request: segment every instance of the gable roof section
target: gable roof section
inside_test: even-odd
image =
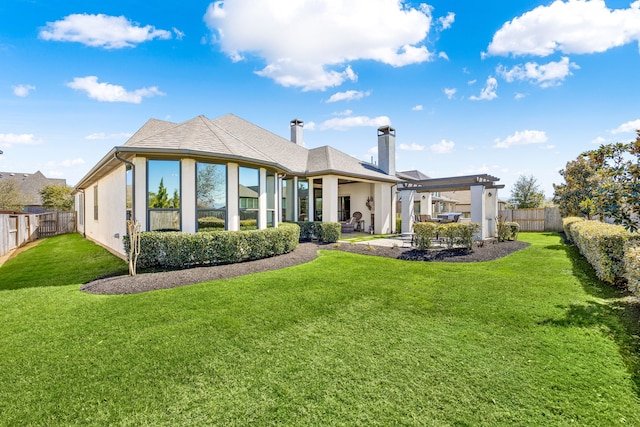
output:
[[[309,150],[307,169],[307,173],[313,175],[319,175],[327,173],[343,174],[354,177],[367,178],[389,181],[391,177],[380,170],[371,164],[359,160],[340,151],[328,146],[324,146]]]

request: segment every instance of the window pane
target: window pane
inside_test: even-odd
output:
[[[241,229],[257,228],[259,193],[259,170],[253,168],[239,167],[239,194],[240,220],[245,222],[241,224]]]
[[[306,180],[298,180],[298,204],[299,214],[298,221],[310,221],[308,214],[309,214],[309,182]]]
[[[227,188],[226,175],[226,165],[205,163],[197,163],[197,205],[198,209],[226,209],[226,192]]]
[[[150,209],[159,208],[173,208],[175,209],[180,207],[180,162],[176,160],[150,160],[148,164],[148,203]]]

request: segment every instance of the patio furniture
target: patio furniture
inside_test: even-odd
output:
[[[361,232],[361,227],[363,226],[362,215],[360,212],[354,212],[349,221],[345,222],[341,222],[341,233],[351,233],[355,231],[357,225]]]

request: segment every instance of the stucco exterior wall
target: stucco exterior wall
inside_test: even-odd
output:
[[[85,190],[85,203],[84,234],[89,238],[124,256],[125,255],[122,238],[126,233],[126,169],[124,164],[99,180]],[[98,190],[98,219],[94,219],[94,188],[97,184]]]
[[[367,208],[366,203],[369,196],[373,196],[372,185],[368,183],[355,183],[351,184],[343,184],[338,187],[338,196],[350,196],[350,206],[351,214],[358,212],[362,213],[362,218],[365,222],[365,229],[366,231],[371,224],[371,211]]]

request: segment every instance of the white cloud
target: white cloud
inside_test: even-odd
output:
[[[68,168],[74,166],[81,165],[85,164],[85,163],[84,159],[80,158],[75,158],[77,159],[68,159],[54,164],[50,164],[50,166],[58,166]]]
[[[612,134],[637,132],[635,131],[640,130],[640,119],[636,119],[638,120],[629,121],[622,124],[617,128],[611,131]]]
[[[528,95],[521,93],[517,93],[514,95],[514,99],[519,100],[524,98]]]
[[[333,129],[334,130],[344,130],[355,127],[377,127],[388,125],[390,124],[390,119],[386,116],[380,116],[372,118],[365,116],[351,116],[349,117],[335,118],[327,120],[320,125],[321,130]]]
[[[134,46],[143,42],[155,39],[168,39],[172,37],[170,31],[160,30],[150,25],[142,27],[123,16],[110,16],[102,14],[71,14],[61,20],[50,22],[40,31],[39,36],[43,40],[55,41],[78,42],[93,47],[101,47],[107,49],[115,49]],[[176,35],[180,38],[183,34],[174,28]]]
[[[36,89],[36,87],[32,85],[24,84],[19,84],[21,85],[13,86],[13,91],[14,95],[21,97],[27,97],[30,93],[32,91]]]
[[[351,90],[343,92],[338,92],[333,95],[325,102],[330,103],[342,101],[358,100],[370,95],[371,93],[370,91],[364,92],[362,91]]]
[[[413,107],[412,106],[412,111],[423,111],[423,105],[417,105]]]
[[[598,145],[603,144],[607,141],[605,138],[599,136],[597,137],[590,142],[593,144]]]
[[[33,134],[16,134],[10,133],[4,134],[0,133],[0,146],[8,148],[14,145],[34,145],[39,144],[43,141],[37,140]]]
[[[248,0],[229,1],[215,1],[210,4],[204,17],[205,22],[212,32],[212,38],[232,60],[240,60],[247,55],[254,55],[264,60],[267,65],[256,74],[272,79],[282,86],[300,87],[304,90],[323,90],[340,85],[347,80],[356,81],[357,77],[348,63],[359,60],[371,60],[397,67],[433,60],[433,55],[424,44],[432,24],[431,8],[426,5],[414,8],[396,0],[354,0],[348,1],[318,0],[311,2],[291,2],[287,0],[274,0],[263,2]]]
[[[618,46],[640,41],[640,1],[633,2],[628,9],[611,9],[607,7],[604,0],[570,0],[566,2],[557,0],[547,6],[540,6],[504,24],[495,34],[488,48],[488,53],[492,55],[530,55],[546,56],[558,51],[567,54],[581,54],[602,52]]]
[[[130,133],[116,133],[112,134],[100,133],[95,133],[85,136],[86,141],[87,140],[106,140],[123,139],[127,139],[131,137],[133,135]]]
[[[103,102],[123,102],[139,104],[143,98],[148,97],[165,95],[154,86],[152,87],[137,89],[133,91],[127,91],[124,87],[107,83],[98,83],[98,78],[95,76],[89,76],[85,77],[75,77],[72,83],[67,83],[67,86],[76,90],[85,91],[90,98]]]
[[[487,80],[485,87],[481,91],[480,96],[471,96],[469,99],[476,101],[479,100],[491,100],[497,98],[497,93],[496,91],[498,86],[498,82],[495,78],[490,76]]]
[[[445,88],[443,91],[445,95],[446,95],[448,99],[453,99],[456,93],[457,93],[457,89],[453,88]]]
[[[449,60],[449,58],[446,52],[442,51],[438,53],[438,57],[446,60]]]
[[[415,143],[410,144],[412,145],[402,144],[401,144],[397,147],[401,150],[406,151],[422,151],[426,148],[425,147]]]
[[[435,153],[441,154],[450,153],[453,149],[455,145],[456,144],[452,141],[448,141],[443,139],[439,143],[431,145],[430,150]]]
[[[572,74],[570,69],[579,69],[580,67],[574,63],[570,62],[569,57],[563,57],[560,61],[547,63],[542,65],[534,62],[529,62],[524,65],[517,65],[510,69],[500,65],[496,70],[498,74],[504,78],[508,82],[512,82],[516,80],[529,80],[539,85],[544,88],[558,85],[568,76]]]
[[[547,142],[548,138],[546,132],[537,130],[524,130],[522,131],[518,131],[503,140],[495,139],[495,148],[508,148],[515,145],[521,145],[538,144]]]
[[[438,19],[441,29],[445,30],[450,28],[455,21],[455,13],[451,12],[449,12],[445,17],[441,17]]]

